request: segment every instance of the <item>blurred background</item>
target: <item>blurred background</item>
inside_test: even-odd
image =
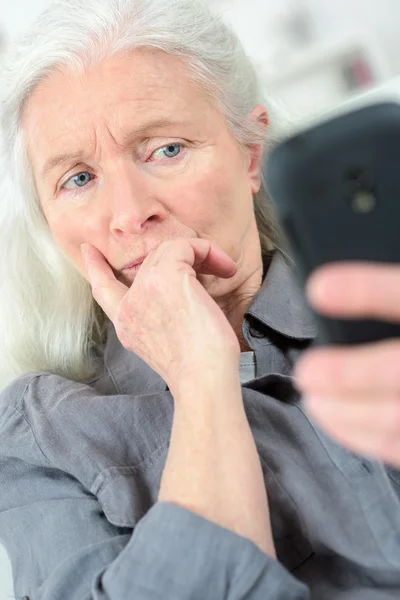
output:
[[[400,92],[400,58],[398,38],[398,28],[400,20],[400,2],[396,0],[301,0],[280,0],[279,4],[271,0],[211,0],[210,4],[224,14],[238,32],[249,55],[254,59],[263,78],[266,92],[272,97],[276,97],[288,110],[289,115],[302,121],[312,120],[356,98],[364,97],[370,93]]]
[[[400,21],[400,0],[268,0],[209,0],[212,9],[223,14],[238,33],[248,54],[253,58],[261,74],[266,93],[278,102],[293,121],[303,124],[316,120],[323,116],[350,106],[381,99],[400,99],[400,56],[398,36]],[[51,0],[0,0],[0,68],[3,49],[26,30],[40,12],[49,4]],[[11,579],[11,569],[5,552],[0,545],[0,600],[10,600],[14,597]]]
[[[266,90],[286,107],[293,118],[303,120],[312,119],[325,111],[333,110],[344,102],[373,90],[380,90],[384,93],[400,90],[400,54],[398,46],[398,30],[400,19],[400,0],[293,0],[208,0],[212,9],[223,14],[239,34],[248,53],[255,61],[262,75]],[[19,36],[48,4],[51,0],[0,0],[0,54],[3,46]]]

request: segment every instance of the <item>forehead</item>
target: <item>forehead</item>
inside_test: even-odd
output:
[[[22,123],[29,141],[43,140],[46,144],[56,144],[66,137],[75,136],[75,141],[80,133],[98,120],[105,122],[117,132],[129,121],[140,125],[142,120],[149,116],[159,117],[176,115],[195,122],[200,120],[203,110],[210,109],[210,97],[189,79],[187,66],[183,59],[157,51],[140,49],[129,55],[112,57],[93,67],[82,76],[71,72],[54,72],[34,90],[24,109]]]

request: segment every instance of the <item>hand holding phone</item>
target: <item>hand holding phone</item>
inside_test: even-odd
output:
[[[278,221],[281,225],[283,240],[294,262],[294,272],[308,292],[320,329],[318,344],[328,347],[312,348],[303,353],[294,369],[294,383],[302,395],[305,407],[314,421],[334,439],[349,450],[394,466],[393,476],[399,478],[400,460],[400,247],[399,241],[400,161],[400,104],[381,104],[339,117],[283,142],[267,160],[264,169]],[[325,280],[329,291],[318,298],[311,285]]]

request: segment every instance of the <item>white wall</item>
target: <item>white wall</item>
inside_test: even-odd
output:
[[[311,10],[317,40],[324,41],[356,31],[363,31],[375,38],[388,64],[392,75],[400,73],[400,58],[398,50],[398,29],[400,21],[400,0],[281,0],[277,2],[273,0],[209,0],[217,9],[226,14],[242,37],[248,52],[254,56],[266,59],[273,58],[275,52],[282,44],[283,32],[280,21],[292,11],[302,6]]]
[[[278,23],[280,18],[290,12],[291,8],[301,5],[311,8],[319,39],[330,38],[355,30],[366,30],[376,37],[382,51],[390,66],[390,70],[393,75],[400,73],[400,56],[398,45],[398,31],[400,20],[400,0],[281,0],[277,2],[273,0],[210,0],[210,4],[225,13],[242,37],[246,47],[252,55],[264,58],[272,56],[275,48],[279,46],[281,33]],[[18,36],[50,2],[50,0],[0,0],[0,28],[5,28],[11,38]]]
[[[25,31],[29,24],[35,20],[37,16],[44,8],[50,4],[50,0],[0,0],[0,27],[5,28],[9,38],[13,39]]]
[[[391,74],[396,75],[400,73],[400,60],[398,40],[398,35],[400,20],[400,1],[394,0],[307,0],[308,4],[312,9],[321,37],[329,37],[356,29],[368,31],[376,40],[389,65]]]

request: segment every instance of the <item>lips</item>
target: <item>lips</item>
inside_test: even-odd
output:
[[[143,256],[132,262],[125,265],[121,270],[126,270],[139,265],[143,263],[143,262],[146,257],[144,256]]]

